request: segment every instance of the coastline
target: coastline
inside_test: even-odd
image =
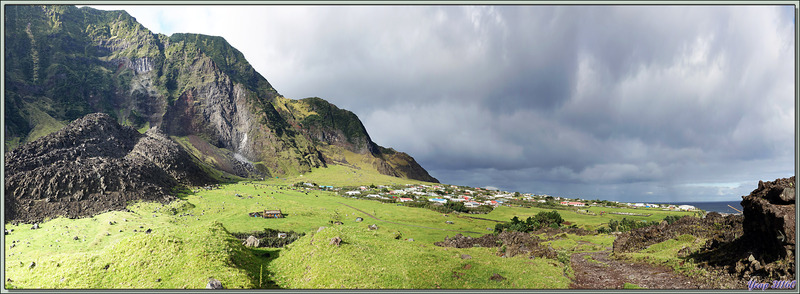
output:
[[[686,205],[691,205],[703,210],[707,212],[715,212],[729,214],[739,214],[741,213],[727,206],[729,205],[739,210],[742,210],[741,201],[708,201],[706,202],[670,202],[658,203],[654,202],[653,204],[663,204]]]

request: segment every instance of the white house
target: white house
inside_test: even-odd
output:
[[[360,195],[362,193],[359,191],[346,191],[348,192],[344,192],[348,195],[352,196],[356,195]]]
[[[465,207],[470,208],[475,208],[480,206],[481,204],[477,202],[471,201],[464,203]]]
[[[441,203],[443,204],[447,202],[448,201],[447,199],[439,198],[431,198],[433,199],[429,199],[429,201],[434,202]]]
[[[692,210],[696,210],[696,207],[689,205],[680,205],[679,204],[678,209],[683,210],[689,211]]]

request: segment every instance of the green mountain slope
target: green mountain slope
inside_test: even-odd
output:
[[[352,112],[340,109],[320,98],[293,100],[282,97],[267,80],[253,69],[241,53],[220,37],[191,34],[160,35],[152,33],[124,11],[101,11],[86,7],[59,6],[7,5],[5,22],[5,144],[6,151],[55,131],[83,115],[96,112],[108,113],[121,124],[133,126],[141,131],[157,126],[184,148],[216,169],[241,177],[257,177],[299,174],[327,165],[331,158],[342,158],[344,149],[360,155],[365,167],[374,169],[383,174],[428,181],[436,181],[407,154],[388,151],[372,142],[361,122]],[[249,168],[231,168],[244,164]]]

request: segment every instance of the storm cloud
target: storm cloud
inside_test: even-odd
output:
[[[282,95],[295,99],[318,96],[359,115],[375,143],[409,153],[443,183],[476,186],[494,186],[505,190],[594,199],[649,201],[735,200],[756,188],[757,182],[795,175],[795,26],[793,6],[656,6],[152,6],[119,7],[95,6],[100,9],[124,9],[156,33],[188,32],[222,36],[242,52],[248,60]]]

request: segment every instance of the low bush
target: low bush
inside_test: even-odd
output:
[[[505,231],[531,232],[546,227],[555,228],[559,228],[564,221],[564,220],[556,210],[548,212],[544,211],[537,214],[533,217],[528,217],[525,221],[521,221],[516,215],[512,218],[510,223],[505,223],[497,224],[494,231],[498,233]]]

